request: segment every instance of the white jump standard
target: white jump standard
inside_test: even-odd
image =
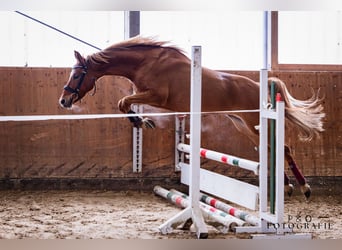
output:
[[[208,238],[208,231],[201,212],[199,200],[200,192],[200,184],[198,180],[200,179],[200,158],[198,154],[200,150],[201,126],[201,94],[202,82],[201,53],[201,46],[193,46],[192,49],[191,74],[191,86],[190,109],[191,114],[190,123],[191,136],[190,141],[191,148],[190,153],[191,157],[190,158],[191,169],[189,173],[189,184],[190,182],[189,191],[189,206],[181,212],[161,225],[159,228],[162,233],[168,232],[172,231],[174,227],[191,219],[196,229],[196,234],[198,238]]]

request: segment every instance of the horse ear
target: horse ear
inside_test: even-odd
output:
[[[76,59],[79,64],[84,65],[86,64],[86,60],[85,59],[79,52],[75,50],[74,53]]]

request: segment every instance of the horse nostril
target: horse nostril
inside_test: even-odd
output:
[[[61,105],[64,105],[66,103],[65,99],[61,99],[60,102]]]

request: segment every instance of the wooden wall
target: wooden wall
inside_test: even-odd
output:
[[[126,118],[89,120],[58,120],[26,122],[0,122],[0,179],[39,179],[88,178],[96,179],[137,178],[177,178],[178,174],[174,172],[174,117],[160,117],[155,119],[158,128],[154,130],[144,131],[143,162],[143,173],[132,173],[132,129]],[[0,68],[0,115],[38,115],[118,113],[117,100],[132,92],[130,82],[123,78],[115,77],[104,77],[97,82],[97,95],[85,97],[77,111],[65,110],[59,107],[58,98],[69,75],[69,69],[59,68]],[[304,143],[299,141],[294,130],[287,131],[291,147],[294,152],[298,164],[306,176],[342,176],[342,131],[341,127],[342,77],[341,72],[272,72],[271,75],[277,76],[286,82],[291,93],[297,98],[308,98],[311,94],[310,88],[321,89],[321,94],[325,96],[324,108],[327,115],[325,123],[326,132],[310,143]],[[245,137],[238,134],[230,122],[223,115],[204,115],[203,121],[202,143],[204,147],[256,160],[258,155],[253,146]],[[253,177],[249,172],[231,167],[223,166],[214,162],[203,161],[204,167],[239,177]],[[236,72],[258,80],[259,72]],[[160,110],[145,106],[145,112],[162,112]]]

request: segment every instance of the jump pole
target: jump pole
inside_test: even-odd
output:
[[[234,156],[202,148],[200,148],[200,155],[202,158],[209,159],[216,161],[234,166],[235,166],[248,170],[253,171],[255,175],[258,175],[259,169],[259,163],[254,161],[248,160]],[[177,145],[177,149],[182,152],[189,153],[190,153],[190,145],[184,144],[185,143],[180,143]]]
[[[211,225],[218,229],[222,233],[227,233],[230,231],[234,231],[237,226],[242,226],[246,224],[246,222],[232,216],[211,206],[204,203],[200,201],[200,208],[204,219],[205,219],[206,223]],[[154,186],[154,192],[158,195],[168,200],[174,204],[182,208],[186,208],[189,207],[189,197],[182,193],[178,191],[174,190],[167,190],[159,186]]]
[[[224,212],[236,217],[246,222],[251,225],[256,226],[259,224],[259,218],[246,212],[236,208],[223,202],[212,197],[206,194],[201,193],[201,201],[218,209],[223,211]]]
[[[181,222],[185,222],[191,218],[196,230],[197,238],[208,238],[208,230],[204,221],[200,208],[199,198],[200,192],[200,157],[198,153],[200,151],[201,139],[201,114],[202,80],[201,57],[201,46],[193,46],[192,49],[191,72],[191,85],[190,108],[191,113],[190,118],[190,162],[191,170],[190,168],[189,203],[190,201],[189,207],[186,208],[180,213],[161,225],[159,228],[162,233],[166,233],[172,231],[173,228]]]
[[[247,222],[247,221],[237,217],[232,214],[226,212],[216,206],[213,206],[213,205],[206,202],[205,201],[203,198],[204,194],[200,193],[200,198],[201,196],[200,203],[200,207],[210,212],[225,218],[230,222],[234,223],[233,226],[230,226],[231,229],[235,229],[236,226],[243,226],[252,225]],[[171,189],[170,192],[179,195],[184,198],[186,199],[190,198],[187,195],[181,192],[174,189]],[[214,220],[216,219],[214,218],[213,218]]]

